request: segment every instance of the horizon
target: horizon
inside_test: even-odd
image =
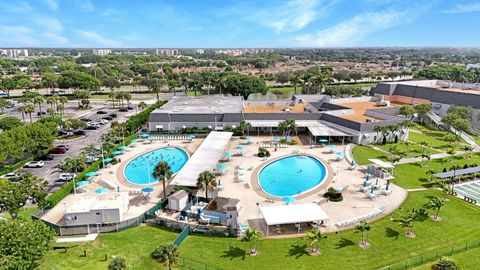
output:
[[[220,3],[211,0],[201,1],[175,1],[171,0],[146,2],[75,0],[16,0],[9,2],[0,2],[0,46],[10,48],[192,48],[292,48],[296,49],[343,48],[428,48],[432,47],[461,48],[478,48],[480,41],[476,25],[480,25],[480,2],[473,0],[452,1],[440,0],[431,1],[423,0],[390,1],[364,0],[352,3],[344,0],[289,0],[280,2],[269,0],[258,3],[254,1],[224,1]]]

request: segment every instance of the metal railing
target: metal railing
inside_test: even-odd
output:
[[[178,247],[186,238],[189,234],[190,232],[190,228],[188,224],[177,237],[173,242],[174,245]]]
[[[442,249],[432,252],[400,262],[387,266],[380,268],[382,270],[404,270],[408,269],[428,263],[433,262],[439,259],[444,256],[450,256],[468,251],[469,250],[477,248],[480,248],[480,240],[475,240],[458,245],[447,248]]]

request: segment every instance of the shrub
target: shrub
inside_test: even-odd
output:
[[[323,195],[324,197],[329,199],[329,201],[335,202],[339,202],[343,200],[343,197],[341,192],[337,192],[335,188],[331,187],[330,187],[324,195]]]
[[[259,147],[257,156],[260,157],[268,157],[270,156],[270,152],[265,148],[261,147]]]
[[[435,270],[455,270],[459,269],[455,262],[448,258],[444,257],[439,260],[439,261],[432,265],[432,269]]]
[[[123,270],[128,269],[128,266],[125,259],[121,257],[113,257],[111,262],[110,263],[108,267],[109,270]]]
[[[298,141],[294,139],[292,139],[290,143],[290,145],[297,145],[298,143]]]

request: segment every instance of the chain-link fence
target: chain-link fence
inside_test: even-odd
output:
[[[410,258],[410,259],[381,268],[379,269],[386,270],[403,270],[422,265],[428,263],[433,262],[439,259],[444,256],[450,256],[470,250],[476,248],[480,248],[480,240],[475,240],[447,248],[442,249],[437,251],[428,253],[421,256]]]
[[[187,258],[183,257],[180,257],[179,259],[178,266],[179,266],[186,269],[197,270],[221,270],[223,269],[215,266],[212,266],[202,262]]]

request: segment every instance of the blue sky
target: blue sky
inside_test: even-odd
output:
[[[0,0],[0,47],[195,47],[209,48],[228,47],[345,47],[370,46],[480,46],[480,0],[474,0],[276,0],[240,1],[222,0],[34,0],[28,1]]]

